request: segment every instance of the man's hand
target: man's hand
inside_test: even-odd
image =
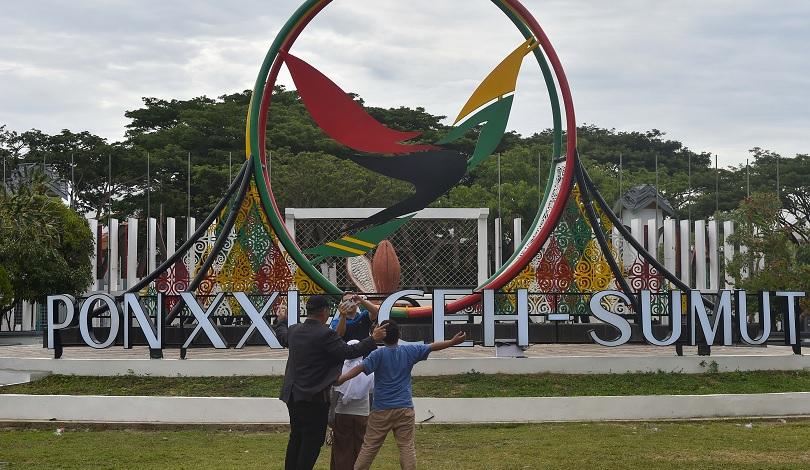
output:
[[[383,340],[384,339],[386,335],[387,325],[381,325],[376,327],[375,327],[372,334],[372,338],[373,338],[375,342],[379,342]]]
[[[450,341],[450,343],[454,346],[459,344],[465,341],[466,339],[466,333],[463,331],[459,331],[461,332],[456,333]]]
[[[338,306],[338,311],[340,315],[340,316],[345,317],[353,310],[354,306],[352,306],[348,303],[341,301],[339,305]]]

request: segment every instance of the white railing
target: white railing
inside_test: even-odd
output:
[[[709,293],[724,289],[734,289],[733,278],[724,268],[737,252],[745,252],[746,248],[736,246],[728,239],[734,232],[734,224],[729,221],[721,223],[715,220],[679,221],[667,218],[658,228],[655,219],[646,220],[632,219],[629,227],[633,236],[671,272],[693,289]],[[158,240],[157,222],[155,218],[148,218],[146,241],[138,232],[139,219],[129,218],[124,225],[112,218],[106,226],[95,219],[87,219],[97,248],[91,261],[93,277],[90,292],[120,292],[140,281],[139,261],[146,250],[145,265],[140,271],[148,274],[154,270],[158,263],[175,252],[178,239],[177,222],[176,218],[167,218],[162,239]],[[37,319],[41,317],[39,305],[24,303],[12,326],[12,330],[21,331],[36,329]],[[640,259],[637,252],[613,229],[612,241],[625,270]],[[478,220],[478,241],[486,245],[489,221],[478,211],[474,216],[464,215]],[[479,280],[488,272],[482,267],[489,264],[487,250],[478,247]],[[516,221],[512,229],[516,247],[521,237],[520,221]],[[193,218],[187,221],[183,235],[193,233],[197,223]],[[99,273],[99,252],[107,259],[106,269]],[[183,257],[189,272],[193,272],[192,257]],[[311,213],[296,209],[296,216],[304,218],[312,217]],[[108,241],[102,252],[98,247],[100,238],[106,236]],[[288,223],[294,234],[294,218],[288,212]],[[500,259],[501,244],[495,243],[496,259]],[[0,324],[0,331],[8,331],[8,326],[4,318]],[[327,213],[333,218],[336,214],[336,209],[329,209]],[[159,243],[165,246],[165,253],[157,248]]]

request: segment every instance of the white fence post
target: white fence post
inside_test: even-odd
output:
[[[187,225],[186,240],[190,239],[191,235],[196,231],[196,221],[194,217],[192,217],[187,219]]]
[[[658,244],[657,223],[657,219],[653,218],[648,220],[646,225],[647,227],[647,240],[646,249],[653,259],[658,260]]]
[[[643,246],[644,246],[643,230],[641,220],[639,219],[631,219],[631,236],[636,240]],[[625,264],[629,266],[630,265],[635,262],[636,257],[638,256],[638,252],[632,245],[628,245],[625,254]]]
[[[501,267],[502,263],[502,227],[501,218],[495,218],[494,235],[494,255],[495,269],[496,271]]]
[[[724,260],[723,271],[725,274],[725,289],[734,289],[734,278],[729,274],[728,267],[729,263],[733,260],[734,254],[734,246],[730,239],[730,238],[734,233],[734,225],[732,221],[725,221],[723,224],[723,239],[724,241],[723,246]]]
[[[126,271],[126,287],[129,288],[137,282],[138,238],[138,219],[134,218],[128,218],[127,223],[127,247],[126,252],[127,256]]]
[[[478,284],[483,285],[489,277],[488,256],[488,210],[481,210],[478,217],[477,228],[478,247],[477,254],[478,278]]]
[[[701,291],[705,291],[707,287],[706,282],[706,225],[704,220],[696,220],[694,223],[695,255],[695,288]]]
[[[720,277],[719,268],[719,228],[717,220],[711,220],[708,222],[709,260],[709,288],[711,292],[719,292],[719,281]]]
[[[98,275],[98,262],[97,255],[99,243],[98,236],[98,220],[90,217],[87,221],[92,234],[93,244],[93,249],[90,260],[91,265],[92,283],[90,288],[92,292],[98,291],[99,287]]]
[[[166,220],[166,251],[167,259],[172,256],[175,252],[176,248],[176,220],[172,217],[168,217]]]
[[[120,277],[119,268],[118,225],[118,219],[109,219],[108,234],[108,245],[109,249],[108,272],[109,278],[108,287],[108,291],[114,292],[119,290],[119,281]]]
[[[285,211],[285,225],[289,234],[293,241],[296,239],[295,234],[295,220],[296,216],[294,208],[286,208]]]
[[[680,278],[683,283],[692,288],[691,273],[691,246],[690,241],[691,235],[690,224],[688,220],[682,220],[680,223]]]
[[[663,221],[664,234],[663,243],[663,250],[664,266],[669,272],[674,274],[676,271],[676,233],[675,220],[668,218]]]
[[[157,222],[155,218],[148,218],[147,231],[148,246],[147,253],[147,274],[151,273],[156,269],[157,237]]]

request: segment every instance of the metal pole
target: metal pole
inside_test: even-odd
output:
[[[190,198],[191,192],[191,166],[190,151],[187,154],[187,233],[187,237],[191,232],[191,222],[190,224],[191,216],[191,202]]]
[[[74,154],[72,151],[71,156],[71,196],[70,207],[73,208],[75,207],[75,169],[74,158]]]
[[[658,159],[658,155],[656,152],[655,157],[655,187],[656,193],[655,197],[656,217],[656,231],[658,227],[659,202],[658,198],[659,192],[658,188],[659,184],[659,174]],[[654,234],[656,241],[657,239],[657,234],[658,233]],[[663,221],[663,216],[662,219]]]
[[[780,168],[779,164],[780,162],[780,158],[778,154],[776,157],[776,183],[777,197],[780,198]]]
[[[108,206],[107,229],[108,234],[107,253],[108,251],[107,260],[107,292],[111,293],[112,273],[112,236],[111,225],[112,215],[112,188],[111,165],[111,154],[108,154]]]
[[[498,157],[498,217],[500,220],[501,216],[501,155],[499,152]],[[500,241],[497,242],[500,243]]]
[[[715,156],[715,161],[716,183],[716,212],[719,212],[719,175],[718,158],[716,154]]]
[[[233,181],[232,180],[232,152],[229,152],[229,182]]]
[[[688,192],[689,196],[688,215],[688,219],[691,225],[691,212],[693,204],[692,189],[692,185],[691,162],[691,152],[688,156]]]
[[[749,161],[750,160],[746,159],[746,165],[747,191],[747,197],[750,198],[750,170]]]
[[[148,270],[150,255],[149,251],[151,246],[150,228],[151,208],[151,179],[150,156],[149,152],[146,153],[147,161],[147,170],[146,172],[147,182],[146,190],[147,202],[146,235],[146,261],[147,268]]]
[[[624,206],[623,199],[623,155],[621,152],[619,155],[619,213],[619,217],[623,220],[623,210]]]
[[[151,182],[150,155],[147,151],[147,170],[146,175],[147,179],[146,183],[147,183],[146,191],[147,201],[147,220],[151,215]]]
[[[112,188],[111,165],[111,154],[108,154],[108,221],[111,217],[112,213]],[[108,228],[109,226],[109,220],[108,222]],[[109,246],[109,239],[108,244]]]

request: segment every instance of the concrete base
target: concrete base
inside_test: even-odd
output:
[[[810,416],[810,392],[743,395],[714,395],[595,397],[487,398],[456,399],[420,398],[414,399],[417,422],[466,424],[481,423],[519,423],[559,421],[662,420],[708,418],[798,416]],[[284,402],[271,398],[140,397],[3,395],[0,401],[0,421],[53,421],[109,423],[201,424],[288,424],[287,410]]]
[[[38,379],[50,374],[50,372],[42,371],[8,370],[0,370],[0,386],[11,385],[25,383]]]
[[[810,356],[782,355],[705,356],[621,356],[599,357],[585,356],[506,358],[479,357],[459,358],[431,358],[414,367],[413,375],[432,376],[465,374],[469,372],[515,374],[557,373],[580,374],[592,374],[642,372],[659,372],[700,373],[712,371],[793,370],[810,369]],[[0,359],[0,370],[34,371],[70,375],[108,376],[129,374],[159,376],[185,376],[284,375],[286,359],[163,359],[159,360],[141,359],[58,359],[7,357]]]

